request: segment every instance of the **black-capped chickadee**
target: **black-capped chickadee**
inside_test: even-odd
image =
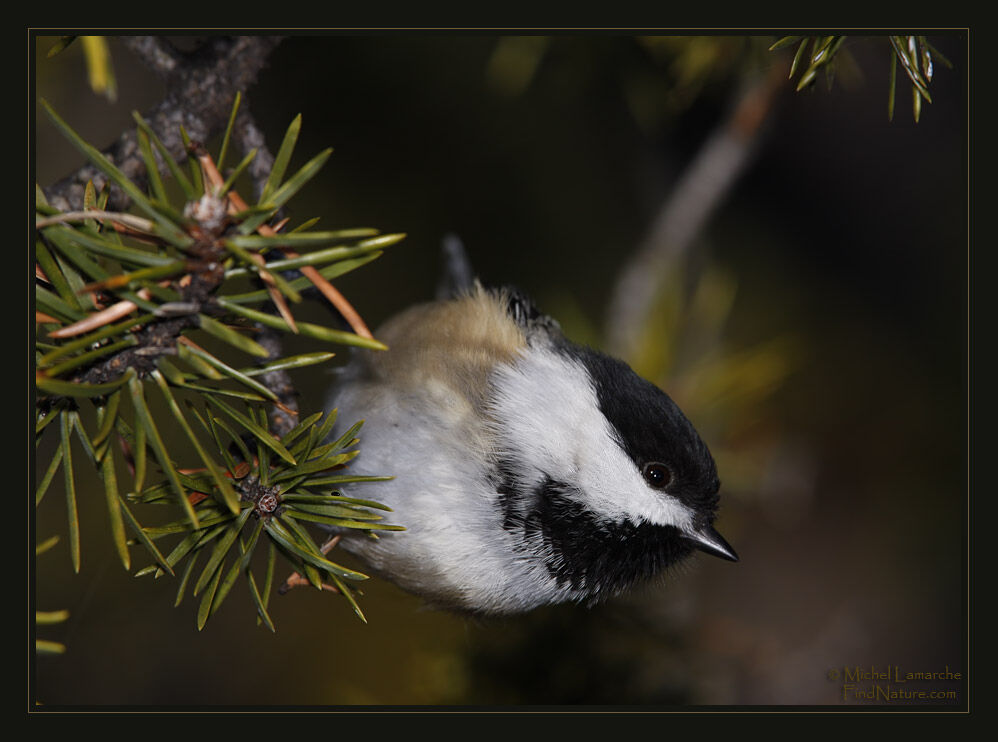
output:
[[[435,606],[479,614],[510,614],[565,601],[598,602],[690,555],[696,549],[736,562],[738,556],[712,526],[718,503],[719,480],[711,454],[688,419],[665,393],[633,372],[625,363],[567,340],[554,320],[540,313],[524,295],[513,289],[486,290],[476,283],[454,298],[416,306],[392,318],[375,335],[390,347],[386,352],[360,351],[337,386],[332,402],[344,422],[364,419],[359,454],[351,468],[362,473],[395,475],[394,479],[343,492],[384,502],[406,531],[380,533],[376,539],[355,531],[343,533],[342,546],[363,560],[375,572]]]

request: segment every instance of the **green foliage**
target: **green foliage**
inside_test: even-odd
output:
[[[893,120],[896,89],[897,67],[899,62],[907,75],[912,86],[913,116],[916,122],[920,119],[922,99],[932,103],[928,88],[933,76],[933,55],[948,68],[952,68],[952,64],[922,36],[904,36],[892,35],[887,37],[892,51],[890,66],[890,83],[888,99],[888,118]],[[813,85],[819,74],[823,72],[830,89],[838,67],[842,64],[856,65],[850,54],[843,47],[846,36],[785,36],[771,46],[770,51],[798,44],[789,73],[791,80],[799,69],[803,70],[796,85],[796,90],[800,91]]]
[[[207,558],[194,583],[192,596],[203,595],[198,614],[198,629],[218,608],[241,573],[252,583],[250,591],[261,621],[272,630],[273,624],[267,610],[269,588],[260,593],[249,567],[262,533],[275,547],[268,555],[268,563],[279,553],[318,590],[329,582],[350,601],[359,617],[364,618],[353,596],[359,591],[351,585],[367,577],[328,560],[302,523],[317,523],[328,526],[369,530],[401,530],[401,526],[382,524],[383,517],[371,509],[389,510],[378,503],[344,497],[330,490],[333,483],[366,479],[345,474],[329,476],[356,456],[356,425],[333,443],[322,444],[337,417],[333,411],[323,422],[321,412],[310,416],[276,442],[266,430],[263,412],[249,408],[242,412],[218,400],[209,400],[207,415],[191,410],[200,428],[213,440],[225,459],[225,470],[234,478],[231,488],[239,493],[234,501],[220,496],[216,472],[209,467],[177,473],[184,487],[195,496],[198,527],[192,528],[186,517],[142,530],[152,543],[170,535],[181,538],[164,558],[157,550],[156,563],[139,571],[136,576],[174,574],[174,569],[186,562],[177,594],[177,604],[182,601],[196,562],[203,554]],[[136,501],[150,505],[174,506],[169,484],[160,483],[135,494]],[[161,374],[156,380],[164,392],[169,386]],[[253,436],[248,446],[241,436],[246,432]],[[236,452],[224,445],[231,441]],[[255,413],[259,424],[252,422]]]
[[[273,433],[267,410],[287,409],[261,378],[266,373],[324,363],[334,355],[324,351],[274,359],[254,338],[260,324],[330,343],[377,349],[386,347],[368,335],[293,320],[288,303],[299,303],[304,287],[363,266],[404,235],[379,235],[376,229],[311,231],[315,219],[284,235],[268,225],[278,211],[308,183],[329,156],[328,149],[284,180],[301,119],[292,122],[260,202],[246,206],[233,189],[255,153],[251,153],[224,179],[201,146],[189,144],[190,178],[137,113],[139,148],[148,168],[148,192],[140,188],[42,102],[53,122],[132,202],[139,214],[106,212],[110,187],[87,187],[83,211],[62,213],[50,206],[36,187],[36,448],[50,430],[57,437],[55,453],[34,493],[39,504],[60,468],[63,472],[71,559],[77,573],[81,562],[79,510],[89,504],[76,486],[78,466],[91,466],[103,483],[110,535],[124,568],[131,569],[133,548],[141,548],[153,562],[136,574],[179,576],[177,603],[188,589],[199,599],[198,630],[218,609],[238,579],[244,579],[260,623],[275,629],[267,609],[278,555],[313,586],[342,594],[360,618],[356,584],[367,576],[339,565],[317,544],[308,528],[358,529],[376,538],[376,530],[401,530],[401,526],[384,524],[379,503],[342,497],[334,488],[341,483],[384,479],[351,475],[345,468],[356,453],[358,422],[336,441],[326,442],[337,415],[311,414],[282,436]],[[163,158],[186,203],[174,206],[156,166],[154,150]],[[284,278],[280,272],[307,266],[319,277]],[[169,512],[162,525],[146,526],[147,514]],[[257,551],[265,570],[261,581],[253,573]],[[235,106],[218,161],[229,144]],[[127,487],[118,473],[126,468],[132,477]],[[264,303],[276,305],[281,317],[265,311]],[[246,282],[264,286],[247,292]],[[195,563],[206,558],[195,576]]]

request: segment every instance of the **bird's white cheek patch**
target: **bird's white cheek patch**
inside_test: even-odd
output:
[[[551,350],[531,348],[515,362],[498,366],[494,376],[495,396],[491,406],[497,422],[495,431],[504,454],[513,456],[521,466],[520,476],[528,485],[548,476],[581,489],[582,503],[596,514],[613,520],[645,521],[658,525],[671,525],[689,531],[693,516],[692,511],[673,497],[648,487],[634,462],[626,454],[617,442],[610,424],[600,410],[596,393],[586,370],[579,364]]]
[[[614,441],[603,451],[602,458],[594,458],[583,463],[580,469],[579,477],[593,509],[615,520],[645,521],[657,525],[670,525],[688,531],[693,521],[693,512],[677,499],[663,492],[652,489],[645,482],[636,466]],[[608,422],[606,435],[612,441]]]

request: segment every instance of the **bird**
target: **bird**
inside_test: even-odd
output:
[[[555,319],[541,312],[525,293],[511,286],[485,287],[476,279],[463,278],[442,297],[409,308],[388,320],[376,333],[388,351],[359,350],[343,371],[329,401],[341,420],[363,420],[354,472],[393,475],[392,480],[342,486],[343,495],[372,497],[390,508],[405,530],[374,534],[342,529],[340,546],[364,562],[369,569],[435,608],[479,616],[513,615],[564,602],[594,606],[678,564],[697,551],[738,562],[737,554],[713,526],[719,503],[720,480],[710,450],[675,401],[620,360],[568,339]]]

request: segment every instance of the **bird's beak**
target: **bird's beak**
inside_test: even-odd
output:
[[[683,536],[694,544],[696,548],[707,553],[730,561],[737,562],[739,558],[733,549],[713,527],[708,525],[699,531],[691,533],[684,531]]]

